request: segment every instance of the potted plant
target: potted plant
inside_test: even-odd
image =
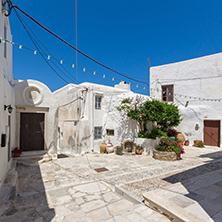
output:
[[[22,151],[21,147],[20,149],[17,147],[15,147],[12,151],[12,156],[15,157],[20,157],[21,153],[22,155]]]
[[[184,145],[187,146],[189,146],[189,140],[185,140],[185,141]]]
[[[139,145],[136,145],[136,153],[137,155],[141,155],[143,150],[143,147]]]
[[[123,155],[123,150],[121,146],[117,146],[116,149],[116,154],[119,155]]]

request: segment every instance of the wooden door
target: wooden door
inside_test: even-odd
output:
[[[220,147],[220,121],[218,120],[204,120],[204,144],[207,145],[212,146],[216,146]]]
[[[44,114],[40,113],[21,113],[21,117],[20,134],[20,145],[21,149],[25,151],[36,150],[44,150]]]

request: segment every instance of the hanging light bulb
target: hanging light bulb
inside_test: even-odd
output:
[[[112,81],[114,81],[114,77],[113,76]]]
[[[83,72],[85,72],[85,68],[83,68]]]
[[[21,46],[20,44],[19,49],[22,49],[22,45]]]
[[[36,56],[37,51],[35,49],[34,53]]]
[[[76,65],[72,64],[72,68],[76,67],[74,66]]]
[[[94,71],[93,74],[94,75],[97,73]]]
[[[138,84],[136,86],[138,89]]]
[[[146,87],[144,85],[143,89],[145,90]]]
[[[105,78],[105,74],[104,73],[103,78]]]
[[[47,58],[48,58],[49,61],[50,57],[49,54]]]
[[[62,61],[61,59],[60,64],[63,64],[63,60]]]

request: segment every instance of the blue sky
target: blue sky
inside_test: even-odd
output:
[[[148,66],[147,57],[149,57],[151,66],[166,64],[198,57],[221,52],[222,50],[222,0],[194,0],[196,1],[184,0],[179,1],[173,0],[168,1],[160,0],[114,0],[110,1],[100,0],[93,1],[87,0],[78,0],[78,49],[82,51],[100,62],[124,74],[143,81],[148,82]],[[23,0],[13,0],[13,2],[45,26],[70,43],[75,46],[75,0],[60,1],[56,0],[35,1]],[[57,76],[45,62],[40,55],[35,55],[29,51],[15,46],[13,50],[13,59],[14,78],[23,79],[35,79],[43,82],[53,91],[67,84]],[[76,52],[40,28],[25,16],[20,13],[25,22],[28,24],[38,37],[56,58],[75,64],[76,56]],[[78,54],[78,65],[86,68],[106,75],[104,79],[102,75],[95,75],[91,72],[84,72],[79,67],[78,72],[78,82],[90,82],[112,86],[121,80],[130,81],[103,68],[82,56]],[[10,16],[11,31],[13,36],[13,41],[32,49],[36,49],[28,37],[25,31],[19,21],[14,11]],[[138,89],[135,82],[132,86],[132,90],[139,93],[148,94],[148,89],[143,90],[143,85],[139,84]],[[68,65],[62,64],[71,75],[76,77],[76,71]],[[58,73],[70,82],[71,81],[58,70]],[[114,77],[114,81],[107,76]]]

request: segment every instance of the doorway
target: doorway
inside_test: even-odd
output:
[[[220,120],[204,120],[204,144],[207,145],[212,146],[216,146],[220,147]]]
[[[21,113],[20,120],[21,118],[20,129],[20,148],[24,151],[40,150],[44,150],[44,119],[45,117],[43,113]]]

